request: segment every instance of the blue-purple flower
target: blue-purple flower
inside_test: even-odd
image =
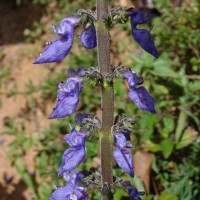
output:
[[[96,33],[95,27],[93,23],[92,22],[89,28],[90,29],[86,29],[86,27],[82,33],[81,33],[80,37],[82,45],[84,48],[89,49],[95,48],[97,44]]]
[[[73,43],[73,42],[75,27],[78,23],[79,25],[80,20],[78,17],[74,16],[70,16],[70,17],[63,19],[60,24],[60,27],[57,29],[55,24],[52,25],[52,30],[53,28],[54,33],[62,37],[52,41],[48,44],[40,55],[41,56],[38,56],[34,62],[34,64],[58,62],[64,59],[70,51],[72,47]]]
[[[68,173],[72,170],[79,166],[81,162],[85,159],[86,152],[85,147],[85,141],[88,135],[87,132],[78,132],[74,129],[72,129],[72,131],[64,137],[65,142],[69,144],[71,148],[67,149],[64,153],[62,159],[62,164],[59,169],[58,174],[60,176],[64,174],[64,173]]]
[[[131,200],[141,200],[140,196],[144,195],[146,193],[142,192],[138,192],[138,191],[134,186],[130,185],[131,186],[126,186],[126,189],[129,191],[130,197]]]
[[[131,148],[132,146],[132,144],[128,141],[123,133],[116,133],[114,134],[115,138],[116,146],[116,150],[114,152],[114,158],[117,163],[119,166],[121,168],[132,177],[134,177],[133,163],[132,154],[127,150],[124,148]]]
[[[122,74],[123,78],[124,78],[127,80],[130,90],[128,95],[132,102],[136,105],[142,110],[145,110],[154,114],[156,113],[154,106],[155,103],[153,98],[152,97],[148,92],[145,87],[141,86],[136,88],[136,86],[140,85],[143,83],[143,79],[141,77],[137,77],[136,74],[129,70],[128,70]]]
[[[58,84],[57,101],[56,105],[51,114],[49,117],[49,119],[60,118],[64,117],[69,116],[74,112],[78,105],[79,101],[79,95],[81,91],[83,85],[81,76],[83,76],[85,72],[85,70],[83,69],[78,69],[77,71],[73,70],[69,70],[68,73],[68,77],[69,77],[65,83],[60,83]]]
[[[77,113],[75,116],[75,122],[77,125],[81,125],[85,119],[89,118],[91,115],[87,114]]]
[[[130,16],[132,31],[132,35],[135,41],[146,51],[151,54],[158,59],[159,55],[156,48],[152,37],[149,31],[148,31],[144,29],[137,29],[137,25],[145,23],[146,19],[146,16],[142,12],[138,10],[131,9],[126,11],[127,15]]]
[[[49,200],[73,200],[71,199],[78,200],[89,200],[89,199],[88,195],[83,187],[78,187],[79,183],[80,184],[82,177],[83,179],[83,174],[77,171],[73,171],[67,178],[68,183],[66,186],[62,187],[59,188],[54,191],[49,198]]]

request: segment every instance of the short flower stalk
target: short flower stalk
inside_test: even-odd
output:
[[[68,69],[68,77],[66,81],[58,84],[57,99],[55,107],[51,113],[48,119],[62,118],[70,116],[75,112],[79,103],[79,97],[84,86],[84,82],[85,78],[95,80],[96,86],[101,87],[101,116],[96,116],[92,114],[88,114],[76,113],[75,118],[76,125],[69,133],[64,136],[64,140],[70,147],[63,153],[61,166],[58,170],[58,176],[64,178],[67,183],[65,186],[59,187],[50,195],[49,200],[89,200],[89,195],[86,190],[94,186],[97,192],[100,192],[103,200],[110,200],[114,199],[114,194],[117,188],[122,188],[128,192],[131,200],[141,200],[140,196],[144,195],[144,191],[140,192],[129,181],[113,176],[113,167],[115,163],[121,168],[123,172],[134,178],[134,167],[131,149],[133,146],[131,143],[131,137],[132,127],[135,122],[134,119],[123,115],[117,115],[114,119],[114,90],[113,86],[114,78],[121,78],[126,80],[129,87],[129,91],[128,96],[131,102],[141,110],[149,112],[153,114],[157,113],[154,107],[155,102],[153,98],[142,84],[144,81],[142,77],[138,77],[135,72],[128,67],[121,66],[113,67],[110,60],[110,36],[109,31],[112,26],[117,23],[126,23],[130,18],[131,27],[131,31],[133,38],[143,49],[156,58],[159,56],[152,37],[148,31],[143,29],[138,29],[136,25],[145,23],[147,16],[141,12],[131,8],[127,10],[121,8],[109,10],[108,4],[108,0],[96,0],[96,13],[89,10],[79,10],[76,15],[67,17],[61,21],[59,27],[53,24],[52,28],[55,34],[59,37],[48,44],[40,55],[36,59],[34,64],[38,64],[56,62],[62,61],[69,53],[73,45],[74,34],[77,26],[82,26],[83,30],[80,36],[81,44],[83,48],[88,49],[97,48],[97,52],[98,66],[96,67],[73,69]],[[100,144],[101,169],[92,169],[88,172],[80,172],[75,169],[87,158],[87,153],[85,145],[86,140],[92,137],[94,133],[99,134]]]

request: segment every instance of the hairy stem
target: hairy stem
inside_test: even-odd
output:
[[[112,139],[111,128],[113,124],[113,109],[114,105],[113,90],[113,84],[112,82],[108,84],[103,83],[102,88],[101,106],[102,110],[102,136],[100,140],[101,150],[101,157],[102,185],[107,182],[110,186],[113,182],[112,167],[113,154],[112,143]],[[108,0],[96,0],[97,12],[97,38],[98,60],[98,64],[100,71],[105,78],[106,73],[107,74],[112,72],[110,61],[110,40],[109,31],[102,20],[108,18]],[[101,198],[104,200],[112,200],[113,196],[111,192]]]

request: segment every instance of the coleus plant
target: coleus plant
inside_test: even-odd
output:
[[[109,31],[112,26],[117,23],[125,23],[130,19],[132,35],[134,39],[143,49],[157,58],[158,54],[150,32],[144,29],[138,29],[136,25],[146,23],[147,15],[138,10],[131,8],[127,10],[121,8],[108,10],[108,0],[96,0],[96,11],[86,10],[79,10],[77,14],[66,18],[61,21],[59,27],[53,24],[52,27],[55,34],[60,37],[50,42],[36,59],[34,64],[38,64],[55,62],[59,62],[65,58],[72,48],[75,30],[77,26],[83,26],[83,31],[80,36],[81,43],[84,48],[89,49],[97,47],[97,52],[98,64],[97,68],[91,67],[87,69],[80,68],[77,70],[72,69],[68,70],[68,78],[65,83],[59,83],[58,88],[56,105],[49,117],[49,119],[61,118],[69,116],[75,112],[79,102],[79,98],[84,82],[84,77],[95,79],[98,86],[101,87],[102,94],[101,101],[101,116],[100,118],[91,114],[85,114],[77,113],[75,117],[76,127],[72,129],[70,133],[65,135],[64,140],[71,147],[65,151],[62,158],[62,164],[58,171],[58,176],[62,176],[66,181],[67,185],[63,187],[59,187],[50,195],[49,200],[85,200],[89,199],[86,189],[94,186],[102,195],[102,199],[113,200],[113,194],[118,186],[128,191],[132,200],[139,200],[141,195],[145,192],[139,192],[130,182],[117,177],[113,177],[113,157],[116,162],[123,171],[134,178],[134,171],[132,155],[128,149],[132,147],[130,140],[131,126],[135,120],[125,116],[117,116],[114,124],[114,109],[113,78],[120,77],[126,79],[130,89],[128,96],[133,103],[140,109],[155,114],[154,104],[154,100],[144,86],[139,86],[143,84],[143,78],[137,76],[135,72],[126,67],[122,66],[113,67],[110,62],[110,38]],[[92,169],[87,173],[74,170],[84,161],[86,154],[85,142],[92,132],[99,132],[101,149],[101,169]],[[116,146],[114,152],[112,146]]]

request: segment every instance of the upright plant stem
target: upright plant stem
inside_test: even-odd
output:
[[[111,128],[113,124],[113,110],[114,105],[113,90],[113,84],[112,82],[107,85],[103,84],[102,86],[101,109],[102,107],[102,136],[100,140],[101,150],[101,159],[102,183],[108,183],[109,185],[113,183],[112,166],[113,154],[112,143],[112,139]],[[104,77],[108,74],[112,72],[110,61],[110,39],[109,32],[102,20],[108,17],[108,0],[96,0],[97,14],[97,38],[98,60],[98,64],[100,71]],[[104,200],[113,200],[113,196],[111,193],[106,196],[101,197]]]

